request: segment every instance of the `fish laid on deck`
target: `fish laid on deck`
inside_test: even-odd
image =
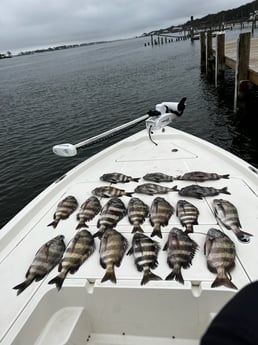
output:
[[[140,185],[135,188],[134,192],[137,193],[145,194],[149,195],[160,194],[165,194],[169,192],[173,192],[178,191],[177,186],[175,186],[171,188],[159,185],[152,183],[146,183],[141,185]]]
[[[177,180],[182,180],[191,181],[202,182],[212,180],[216,180],[224,178],[225,179],[229,179],[229,174],[220,175],[216,173],[210,173],[199,171],[192,171],[194,172],[189,172],[175,178]]]
[[[211,287],[225,286],[229,288],[238,289],[231,281],[230,271],[234,268],[235,264],[235,257],[236,255],[235,246],[233,242],[229,237],[219,230],[212,228],[208,232],[206,238],[204,249],[204,253],[206,257],[207,261],[207,266],[210,271],[217,274],[216,278],[212,284]]]
[[[101,210],[101,205],[98,199],[94,196],[90,197],[80,206],[80,209],[77,215],[77,219],[79,222],[76,228],[77,229],[79,229],[83,227],[87,227],[89,226],[85,223],[88,221],[92,220]]]
[[[54,221],[49,224],[48,225],[48,226],[52,226],[55,228],[56,228],[60,220],[66,219],[76,210],[78,206],[78,202],[75,197],[71,196],[67,196],[66,198],[59,202],[58,206],[57,204],[57,209],[55,213],[54,214]]]
[[[147,236],[141,233],[135,233],[132,240],[132,246],[128,252],[127,255],[133,254],[136,267],[139,272],[144,272],[143,277],[141,281],[141,286],[147,283],[151,280],[162,280],[162,278],[154,274],[150,269],[155,269],[158,265],[158,261],[157,259],[160,248],[158,243]]]
[[[131,198],[128,204],[128,215],[129,221],[133,226],[132,233],[139,231],[143,233],[143,229],[141,227],[141,225],[145,220],[149,213],[149,208],[141,199],[137,198],[133,197],[135,198]]]
[[[94,239],[91,233],[88,230],[84,229],[76,233],[76,234],[68,246],[66,250],[62,260],[59,265],[58,270],[61,273],[47,283],[50,284],[56,284],[57,289],[60,290],[66,277],[68,273],[74,274],[86,260],[95,250],[95,246]]]
[[[45,277],[60,261],[62,257],[65,250],[64,235],[59,235],[47,242],[43,245],[41,247],[36,254],[26,274],[26,280],[22,283],[12,288],[18,290],[17,295],[24,291],[34,280],[39,281]]]
[[[241,226],[239,218],[237,209],[233,204],[226,200],[220,199],[214,199],[213,202],[213,207],[215,215],[215,216],[228,230],[232,230],[239,240],[239,241],[244,242],[248,242],[250,241],[250,237],[254,235],[251,234],[240,230]]]
[[[125,175],[121,173],[113,172],[115,173],[111,173],[103,174],[100,178],[100,180],[107,182],[114,183],[114,184],[119,183],[127,183],[133,181],[133,182],[137,182],[141,179],[140,178],[136,178],[126,175]]]
[[[147,174],[144,176],[143,177],[144,180],[160,183],[161,182],[173,182],[174,180],[173,176],[167,175],[163,173],[157,172],[155,173],[151,173]]]
[[[100,282],[104,282],[109,280],[114,283],[116,283],[116,277],[114,267],[115,266],[119,267],[126,251],[128,247],[128,242],[126,238],[120,233],[114,229],[107,229],[103,235],[101,239],[100,246],[100,263],[103,268],[106,269],[106,273]]]
[[[167,226],[169,221],[169,220],[174,212],[174,209],[172,205],[167,201],[163,198],[159,197],[156,197],[153,201],[150,208],[150,222],[153,227],[153,232],[151,233],[151,237],[155,236],[155,235],[161,238],[162,238],[161,227],[162,226]]]
[[[103,187],[98,187],[93,190],[92,189],[92,194],[99,197],[103,197],[107,198],[112,197],[117,197],[126,196],[131,197],[133,193],[134,192],[127,192],[124,190],[110,186],[101,186]]]
[[[163,250],[167,250],[167,262],[169,267],[173,269],[171,273],[166,277],[166,280],[172,280],[174,279],[180,283],[184,284],[184,280],[182,275],[181,268],[186,269],[190,267],[196,251],[198,247],[197,243],[190,238],[189,235],[182,230],[177,228],[172,228],[169,234],[168,239],[165,245]]]
[[[117,198],[111,198],[104,206],[99,217],[97,224],[97,228],[99,228],[98,232],[94,234],[94,238],[95,237],[101,238],[106,229],[115,227],[120,220],[127,214],[127,210],[124,204],[121,199]]]
[[[227,194],[231,194],[232,193],[228,192],[227,187],[221,188],[222,189],[217,189],[213,187],[208,187],[196,185],[192,185],[184,187],[180,190],[179,191],[179,195],[181,196],[199,198],[197,199],[201,199],[204,197],[211,196],[215,196],[221,193]]]
[[[188,233],[192,233],[193,231],[193,225],[197,225],[198,224],[198,220],[199,212],[198,208],[189,202],[185,200],[180,200],[177,202],[176,209],[176,214],[179,219],[181,224],[186,228],[186,232]]]

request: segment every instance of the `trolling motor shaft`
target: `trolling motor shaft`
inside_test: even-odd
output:
[[[156,105],[155,110],[151,110],[145,115],[139,118],[107,131],[91,138],[85,140],[74,145],[69,143],[61,144],[53,146],[52,150],[56,155],[64,157],[71,157],[77,155],[77,149],[81,147],[86,146],[99,141],[99,140],[103,140],[111,136],[137,124],[141,122],[146,121],[146,127],[149,132],[150,141],[154,142],[151,137],[151,131],[159,129],[164,127],[170,123],[174,118],[182,115],[185,108],[186,96],[178,102],[164,102]]]

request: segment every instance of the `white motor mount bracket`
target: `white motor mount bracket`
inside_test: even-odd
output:
[[[166,126],[170,123],[177,117],[181,116],[183,114],[185,107],[186,97],[184,97],[179,101],[181,102],[163,102],[159,104],[156,105],[155,110],[156,111],[149,111],[149,113],[150,117],[146,120],[146,128],[149,130],[157,130],[162,128]]]

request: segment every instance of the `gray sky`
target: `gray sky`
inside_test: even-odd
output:
[[[196,19],[211,13],[213,13],[237,7],[250,2],[246,0],[219,0],[213,1],[201,0],[89,0],[0,0],[0,52],[5,52],[9,50],[13,52],[18,52],[22,50],[73,43],[115,39],[132,37],[157,29],[182,24],[188,20],[192,14]]]

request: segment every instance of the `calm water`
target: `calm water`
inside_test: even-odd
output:
[[[143,46],[147,39],[135,39],[112,43],[20,57],[0,61],[0,140],[1,156],[0,165],[1,211],[0,228],[34,197],[57,178],[80,162],[121,137],[109,140],[87,149],[82,149],[77,157],[68,159],[55,156],[52,152],[52,146],[58,143],[68,142],[75,143],[143,115],[157,103],[164,101],[178,101],[182,96],[187,96],[187,108],[183,116],[174,122],[174,126],[212,142],[241,157],[258,167],[258,142],[255,134],[245,126],[236,124],[233,113],[233,81],[229,71],[224,90],[218,90],[201,75],[199,66],[200,54],[199,42],[182,41],[153,48]],[[133,133],[142,127],[140,126],[129,131]]]

